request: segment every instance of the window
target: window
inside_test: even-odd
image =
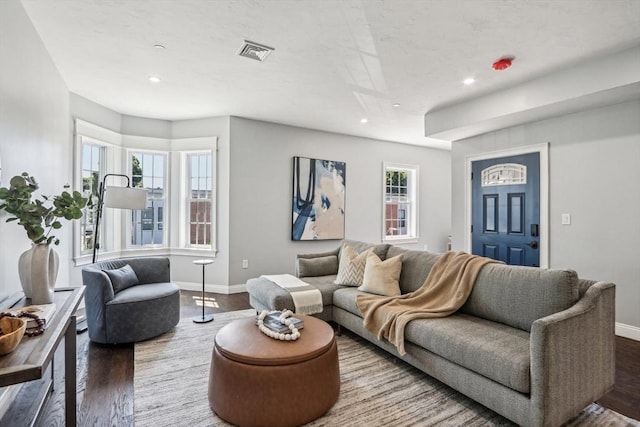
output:
[[[82,191],[84,197],[91,197],[94,205],[94,210],[86,206],[83,210],[83,215],[80,221],[80,254],[86,254],[92,252],[94,243],[94,225],[96,217],[95,207],[97,206],[99,186],[101,180],[104,174],[104,168],[105,148],[84,138],[83,137],[81,147],[81,153],[82,159],[81,163]]]
[[[187,232],[187,246],[211,248],[212,224],[213,192],[212,165],[212,156],[211,152],[187,153],[187,177],[188,187],[186,204]]]
[[[138,210],[104,208],[98,230],[100,249],[98,256],[103,259],[125,256],[132,256],[138,251],[144,254],[170,254],[189,255],[206,251],[214,255],[216,251],[215,218],[216,211],[214,203],[216,199],[215,176],[217,141],[216,136],[174,139],[143,137],[124,135],[75,118],[74,175],[74,188],[94,198],[96,210],[99,186],[105,174],[122,174],[129,177],[131,186],[147,189],[146,208]],[[82,219],[73,222],[74,232],[73,254],[76,265],[83,265],[90,261],[93,250],[95,212],[85,209]],[[125,185],[125,181],[114,178],[108,185]]]
[[[154,245],[164,245],[163,214],[166,198],[166,173],[167,155],[163,153],[141,152],[130,152],[130,164],[132,180],[132,186],[145,188],[148,190],[147,197],[147,208],[143,210],[132,211],[132,228],[131,245],[135,246]]]
[[[395,164],[384,163],[383,215],[383,240],[417,239],[417,182],[418,170],[417,166],[393,165]]]

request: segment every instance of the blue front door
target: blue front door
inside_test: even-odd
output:
[[[472,253],[503,261],[510,265],[539,266],[540,260],[539,240],[540,230],[540,157],[538,152],[472,162]]]

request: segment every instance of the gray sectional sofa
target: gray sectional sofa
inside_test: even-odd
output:
[[[321,290],[325,310],[317,316],[341,325],[489,408],[518,424],[528,426],[554,426],[561,425],[613,388],[615,367],[614,330],[615,284],[579,279],[574,271],[543,269],[492,264],[483,268],[465,305],[455,314],[445,318],[410,321],[405,331],[405,356],[400,356],[393,345],[379,339],[363,327],[362,316],[355,303],[357,295],[363,293],[356,288],[334,284],[340,257],[341,244],[336,250],[324,253],[298,255],[296,262],[296,275]],[[400,287],[403,294],[416,290],[423,284],[431,268],[440,255],[423,251],[412,251],[384,244],[376,245],[363,242],[345,241],[359,252],[371,248],[383,259],[403,254]],[[252,279],[247,282],[251,305],[258,310],[293,308],[292,300],[287,291],[263,279]]]

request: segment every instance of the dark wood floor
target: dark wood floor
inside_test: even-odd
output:
[[[133,345],[113,346],[98,345],[90,342],[87,333],[78,334],[78,426],[134,426],[133,365]],[[600,400],[599,404],[640,421],[640,342],[618,337],[616,341],[616,388]],[[56,355],[56,364],[55,379],[57,386],[44,408],[37,426],[64,426],[63,352]],[[214,307],[207,307],[207,312],[216,313],[250,308],[247,293],[233,295],[207,294]],[[200,292],[182,291],[181,304],[181,318],[190,318],[201,314],[201,306],[196,305],[200,298]]]

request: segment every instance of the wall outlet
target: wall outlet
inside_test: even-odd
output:
[[[249,260],[245,259],[243,259],[242,262],[242,269],[248,269],[249,267]]]
[[[571,215],[568,213],[563,213],[561,217],[562,225],[570,225],[571,223]]]
[[[429,245],[425,244],[423,246],[423,251],[428,251],[428,246]]]

